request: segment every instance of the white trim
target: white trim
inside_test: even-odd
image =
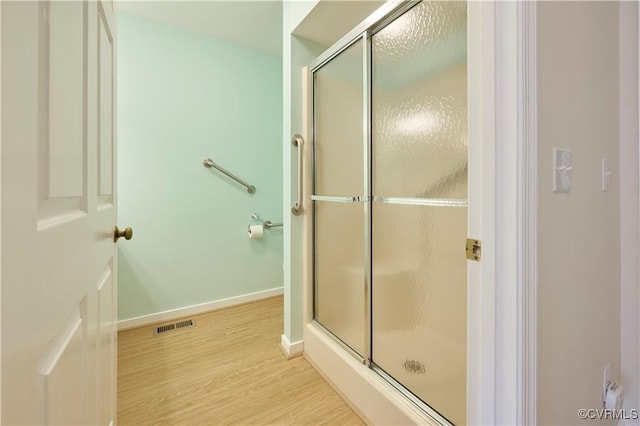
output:
[[[283,295],[283,287],[278,287],[270,289],[238,296],[213,301],[189,306],[165,311],[118,321],[118,330],[120,331],[140,327],[159,322],[167,321],[187,316],[200,314],[245,304],[261,300]]]
[[[521,173],[518,180],[521,193],[518,216],[521,221],[519,246],[523,250],[521,258],[519,300],[522,307],[522,318],[521,339],[518,343],[518,358],[521,362],[519,369],[522,375],[519,387],[521,406],[517,416],[520,424],[537,424],[537,292],[538,285],[537,276],[538,263],[537,258],[537,179],[538,168],[537,153],[538,149],[537,136],[537,4],[533,2],[520,2],[518,14],[520,39],[519,72],[519,106],[520,110],[519,133],[521,138],[518,169]]]
[[[2,131],[2,107],[1,109],[2,101],[2,81],[1,70],[0,73],[0,176],[2,175],[1,171],[2,157],[2,137],[1,139]],[[1,212],[0,214],[0,306],[2,306],[2,284],[1,279],[2,275],[1,270],[1,266],[3,262],[2,257],[2,223]],[[2,395],[2,364],[2,345],[1,343],[2,339],[0,339],[0,395]],[[2,6],[0,3],[0,45],[1,47],[2,33]],[[0,71],[2,68],[2,56],[0,51]],[[2,417],[2,404],[0,404],[0,420]],[[0,331],[2,328],[1,319],[2,315],[0,315]],[[2,199],[0,189],[0,200]],[[2,210],[0,207],[0,212]],[[0,188],[2,187],[0,184]],[[1,184],[1,178],[0,181]]]
[[[495,215],[494,211],[495,173],[495,117],[495,59],[494,32],[495,4],[491,2],[469,2],[467,31],[468,49],[468,130],[469,184],[468,236],[482,241],[482,258],[480,262],[467,261],[467,424],[495,424],[495,405],[494,401],[495,377],[495,270],[494,237]]]
[[[304,351],[304,341],[301,340],[291,343],[285,334],[281,335],[281,340],[280,347],[284,354],[287,360],[289,360],[302,355]]]
[[[469,236],[482,239],[483,252],[480,264],[469,263],[468,392],[468,424],[535,424],[536,291],[537,261],[536,222],[537,178],[536,107],[536,2],[483,2],[479,5],[469,4],[469,57],[470,79],[470,136],[481,135],[481,141],[470,139],[470,165]]]
[[[638,48],[638,72],[637,76],[638,80],[638,110],[640,113],[640,6],[638,6],[637,21],[637,28],[638,32],[637,36]],[[640,148],[637,159],[638,170],[639,174],[638,186],[640,189]],[[639,314],[638,323],[638,344],[640,348],[640,316]],[[638,144],[640,147],[640,117],[638,120]],[[638,383],[639,388],[638,391],[638,400],[637,402],[639,410],[640,408],[640,383]],[[637,312],[640,312],[640,288],[638,294],[638,299]],[[636,254],[637,264],[640,265],[640,249]],[[638,222],[640,226],[640,200],[639,198],[638,213]],[[638,357],[638,371],[640,371],[640,357]],[[640,282],[636,284],[640,287]]]
[[[620,225],[620,375],[614,375],[612,379],[621,382],[625,389],[625,398],[623,408],[628,410],[640,408],[640,366],[638,362],[640,351],[640,294],[639,283],[640,271],[639,267],[640,245],[640,199],[638,195],[640,161],[638,115],[640,108],[640,94],[638,90],[638,83],[640,67],[638,63],[639,55],[638,24],[640,20],[638,4],[634,3],[621,3],[619,12],[620,26],[619,42],[620,46],[620,84],[619,88],[620,132],[619,151]],[[638,425],[637,421],[620,422],[620,424]],[[614,373],[617,366],[613,363]],[[633,33],[636,39],[630,39]]]
[[[495,373],[494,391],[490,394],[495,411],[491,424],[523,424],[517,416],[521,410],[521,390],[518,385],[521,380],[520,360],[518,350],[522,320],[521,292],[522,284],[520,273],[522,257],[518,211],[521,204],[521,198],[518,167],[522,143],[518,127],[521,110],[519,99],[519,78],[518,71],[519,40],[518,3],[502,2],[495,5],[495,117],[495,155],[493,159],[495,166],[494,198],[495,214],[490,220],[494,235],[493,255],[495,272],[495,341],[493,365]]]

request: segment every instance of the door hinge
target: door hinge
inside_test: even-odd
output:
[[[468,238],[466,241],[466,258],[470,260],[479,261],[481,258],[481,242],[482,241]]]

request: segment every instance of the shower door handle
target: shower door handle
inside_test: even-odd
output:
[[[295,134],[292,139],[292,144],[297,147],[298,151],[298,161],[297,186],[298,184],[297,193],[297,200],[294,204],[291,210],[294,215],[300,215],[303,210],[302,204],[303,200],[303,146],[304,142],[302,136]]]

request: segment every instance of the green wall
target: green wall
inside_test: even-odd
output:
[[[282,228],[270,229],[262,240],[249,240],[246,233],[251,214],[257,212],[266,220],[282,222],[282,57],[237,46],[217,39],[121,12],[118,16],[117,92],[118,102],[118,225],[134,227],[134,239],[118,244],[118,275],[119,320],[127,319],[283,286]],[[220,174],[202,166],[203,157],[208,157],[255,186],[258,191],[252,195]]]

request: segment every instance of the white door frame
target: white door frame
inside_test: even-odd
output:
[[[483,241],[482,262],[469,264],[469,316],[480,320],[469,322],[468,363],[475,363],[468,380],[468,420],[475,424],[536,424],[536,337],[537,249],[536,233],[537,218],[536,59],[536,2],[469,2],[469,12],[481,15],[481,19],[470,21],[470,29],[479,37],[470,37],[470,42],[478,45],[469,50],[483,57],[468,59],[482,64],[480,74],[469,77],[477,79],[475,86],[482,87],[483,93],[469,93],[470,102],[480,102],[483,117],[471,118],[470,127],[481,127],[482,143],[470,148],[481,150],[482,170],[470,170],[470,185],[482,184],[469,201],[471,209],[481,205],[482,217],[469,218],[469,236]],[[480,21],[482,29],[472,27]]]

